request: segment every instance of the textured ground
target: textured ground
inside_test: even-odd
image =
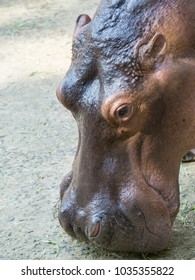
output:
[[[0,200],[0,259],[141,259],[145,258],[156,259],[191,259],[195,257],[195,164],[182,164],[180,177],[181,193],[181,209],[173,230],[173,241],[169,249],[157,255],[134,255],[102,250],[90,245],[73,240],[63,233],[55,214],[59,196],[59,183],[64,173],[70,170],[77,143],[77,131],[76,126],[69,112],[64,110],[55,97],[55,87],[65,73],[70,63],[71,35],[73,31],[75,19],[79,13],[87,13],[92,16],[98,4],[99,0],[73,0],[69,1],[59,0],[0,0],[0,132],[0,189],[1,193]]]

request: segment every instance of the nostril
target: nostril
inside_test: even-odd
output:
[[[88,231],[88,235],[90,238],[97,237],[100,232],[100,222],[97,222],[94,226],[94,224],[89,226]]]

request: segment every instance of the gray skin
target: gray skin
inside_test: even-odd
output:
[[[60,223],[66,232],[74,238],[90,241],[108,249],[135,252],[156,252],[169,247],[172,236],[172,226],[179,209],[179,194],[178,179],[180,164],[183,155],[195,146],[195,0],[150,0],[144,1],[126,0],[102,0],[92,20],[86,15],[82,15],[78,18],[73,38],[72,57],[72,63],[65,77],[58,87],[57,92],[58,99],[65,107],[71,111],[78,125],[79,137],[78,149],[73,164],[71,173],[67,174],[62,182],[60,191],[61,203],[59,214]]]

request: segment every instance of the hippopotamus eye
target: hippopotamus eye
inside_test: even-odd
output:
[[[118,94],[106,100],[102,105],[101,111],[104,118],[114,127],[126,127],[130,125],[129,122],[134,116],[137,110],[136,102],[132,102],[132,101],[128,94],[127,96],[123,94]]]
[[[121,105],[118,109],[117,107],[116,113],[116,117],[119,119],[124,119],[125,117],[125,119],[129,117],[131,115],[132,109],[131,105],[129,104],[123,104],[125,105]]]
[[[115,110],[114,115],[115,120],[120,123],[120,122],[124,122],[123,123],[129,120],[130,120],[130,119],[133,115],[134,111],[134,107],[130,104],[123,104],[121,105]]]

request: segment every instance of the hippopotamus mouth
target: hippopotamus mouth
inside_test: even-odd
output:
[[[61,185],[61,207],[59,213],[59,219],[62,226],[69,235],[80,240],[90,241],[109,249],[126,251],[139,252],[158,251],[168,246],[171,236],[171,218],[167,207],[161,196],[154,190],[144,182],[139,189],[131,182],[121,186],[120,192],[114,198],[112,191],[107,190],[116,186],[108,184],[92,194],[86,193],[85,189],[82,190],[84,199],[82,207],[80,196],[74,191],[73,178],[73,174],[69,173],[64,179]],[[90,200],[88,197],[90,194]]]
[[[59,213],[59,219],[62,226],[67,233],[74,238],[90,241],[109,249],[136,252],[156,252],[168,248],[171,238],[171,229],[179,208],[179,199],[178,178],[180,161],[185,152],[194,147],[195,138],[188,139],[184,132],[189,130],[194,122],[194,107],[194,100],[191,89],[195,87],[194,81],[195,67],[186,48],[188,47],[184,37],[175,35],[177,28],[185,33],[179,24],[182,4],[170,8],[167,15],[167,1],[139,1],[124,1],[117,1],[102,1],[92,21],[87,15],[81,15],[78,19],[73,38],[72,63],[64,79],[57,88],[57,97],[64,106],[71,111],[78,125],[79,137],[78,147],[72,167],[72,171],[65,176],[61,184],[60,194],[61,202]],[[160,13],[153,14],[158,8]],[[172,34],[169,26],[173,26]],[[151,26],[151,21],[156,23]],[[184,53],[188,54],[184,59]]]

